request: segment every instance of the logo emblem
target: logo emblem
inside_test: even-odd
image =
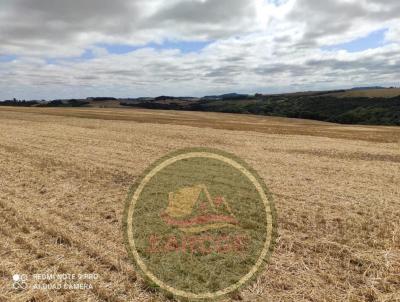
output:
[[[161,216],[164,221],[167,225],[177,227],[182,231],[188,233],[198,233],[213,229],[216,229],[228,227],[235,227],[238,223],[228,204],[222,196],[218,196],[213,200],[205,185],[196,185],[198,186],[184,188],[175,193],[171,192],[169,194],[169,200],[167,209]]]
[[[202,149],[185,149],[166,156],[151,166],[132,187],[127,197],[124,219],[124,231],[127,250],[137,269],[151,285],[177,297],[192,299],[216,299],[234,292],[251,281],[264,269],[273,249],[276,235],[276,223],[275,212],[271,197],[261,179],[247,164],[233,155],[218,150]]]

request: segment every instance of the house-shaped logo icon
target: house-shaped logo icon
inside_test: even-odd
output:
[[[170,192],[168,198],[168,207],[160,216],[167,225],[177,228],[186,233],[199,233],[214,229],[227,228],[238,228],[238,222],[225,198],[221,196],[214,197],[213,199],[205,185],[198,185],[191,187],[185,187],[175,192]]]

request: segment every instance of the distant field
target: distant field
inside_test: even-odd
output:
[[[163,296],[147,287],[135,272],[127,257],[122,236],[122,213],[128,188],[150,163],[169,152],[186,147],[212,147],[236,154],[256,169],[273,194],[278,213],[279,239],[270,264],[255,284],[240,293],[242,301],[397,301],[400,295],[400,127],[349,126],[306,120],[216,113],[125,109],[77,108],[30,108],[0,107],[0,301],[129,301],[168,302]],[[89,291],[13,291],[10,285],[11,276],[15,273],[98,273],[100,277]]]
[[[340,98],[345,97],[367,97],[372,98],[381,97],[390,98],[400,96],[400,88],[395,88],[391,89],[378,89],[360,90],[356,90],[337,93],[329,94]]]

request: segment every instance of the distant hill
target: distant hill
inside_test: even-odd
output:
[[[367,89],[355,89],[342,92],[338,93],[331,94],[331,96],[340,97],[338,98],[347,97],[355,97],[380,98],[378,97],[386,98],[390,98],[398,96],[400,96],[400,88],[369,88]]]
[[[260,115],[285,117],[317,120],[337,123],[350,124],[393,125],[400,125],[400,89],[368,89],[366,90],[351,90],[307,92],[302,92],[286,94],[264,95],[259,94],[252,96],[247,95],[231,94],[220,96],[208,96],[196,101],[184,101],[178,102],[174,100],[167,100],[157,101],[157,99],[150,102],[141,102],[125,103],[121,105],[151,109],[198,111],[253,114]]]
[[[201,99],[206,100],[226,100],[239,99],[243,99],[249,97],[249,95],[245,94],[229,93],[228,94],[216,95],[206,96]]]
[[[39,103],[38,101],[32,101],[18,100],[14,99],[12,100],[7,100],[0,102],[0,106],[13,106],[26,107],[30,107],[36,105],[40,104]]]
[[[85,100],[92,101],[104,101],[117,100],[116,98],[112,97],[89,97]]]
[[[146,97],[117,99],[112,97],[94,97],[83,99],[72,99],[48,101],[28,101],[12,100],[0,102],[0,106],[49,107],[82,107],[105,108],[128,108],[133,107],[150,109],[171,110],[201,111],[212,112],[241,113],[307,119],[348,124],[395,125],[400,125],[400,88],[361,87],[348,90],[322,91],[311,91],[281,94],[266,95],[260,94],[251,95],[234,93],[206,96],[202,98],[188,97],[162,96],[151,98]]]
[[[349,89],[352,90],[372,90],[381,89],[385,89],[385,87],[379,86],[369,86],[367,87],[356,87]]]

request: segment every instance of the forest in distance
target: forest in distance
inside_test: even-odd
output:
[[[386,88],[374,87],[373,88],[327,91],[309,92],[269,95],[257,94],[253,95],[230,93],[230,94],[206,96],[201,98],[186,97],[161,96],[153,98],[130,98],[94,97],[83,99],[70,99],[47,101],[28,101],[16,99],[0,102],[1,106],[48,107],[73,107],[126,108],[130,107],[161,110],[176,110],[248,114],[294,118],[307,119],[344,124],[381,125],[394,126],[400,126],[400,88]]]

